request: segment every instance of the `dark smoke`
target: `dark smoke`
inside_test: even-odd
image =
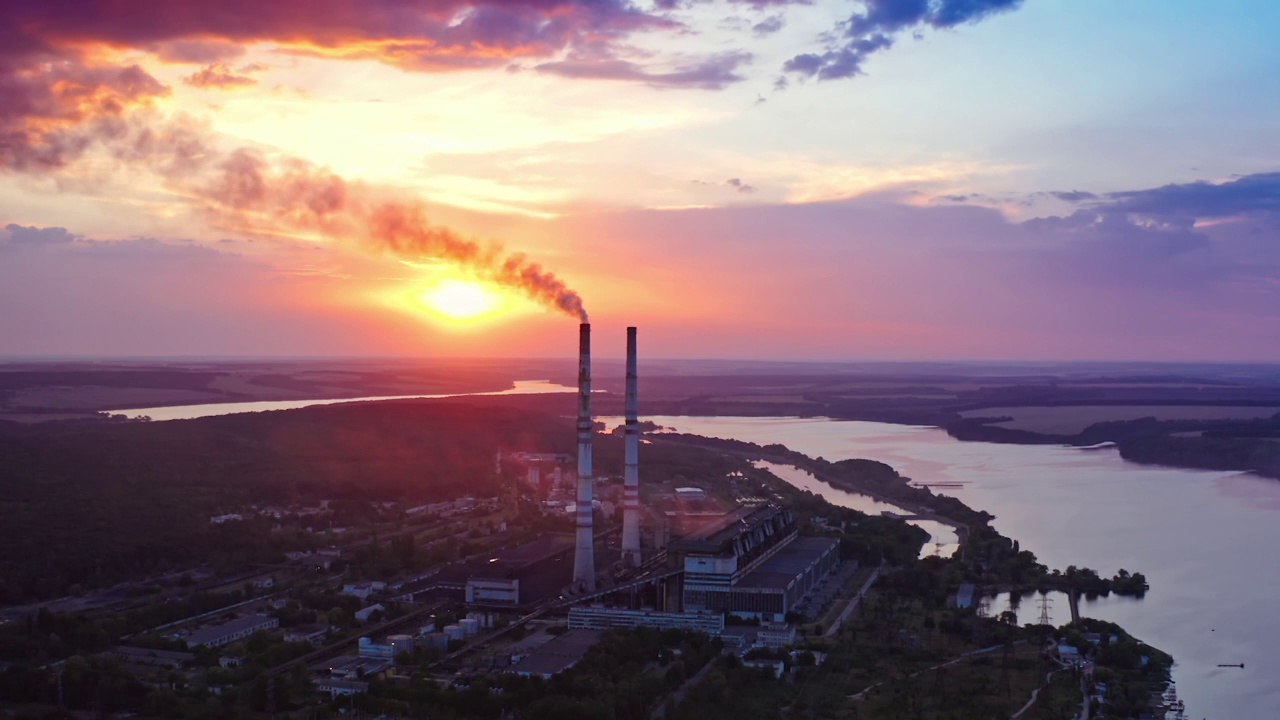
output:
[[[323,237],[412,261],[444,260],[478,278],[521,291],[533,301],[587,321],[581,298],[555,275],[520,253],[506,253],[498,243],[477,241],[430,222],[425,203],[390,190],[351,181],[296,157],[270,158],[259,151],[241,148],[228,152],[217,147],[207,127],[183,117],[161,119],[148,109],[149,101],[168,90],[139,68],[112,69],[79,67],[63,63],[53,69],[0,73],[0,101],[0,169],[33,173],[52,173],[69,165],[94,148],[102,149],[126,165],[146,167],[162,178],[169,188],[197,205],[217,227],[270,236]]]
[[[359,183],[347,182],[338,175],[293,157],[272,163],[255,151],[238,149],[217,164],[212,180],[197,189],[196,196],[205,201],[219,224],[250,232],[288,232],[317,233],[336,240],[348,241],[407,260],[446,260],[484,280],[522,291],[529,298],[545,306],[556,308],[586,322],[587,316],[580,297],[552,273],[518,253],[508,254],[497,243],[483,243],[429,222],[424,202],[397,197]]]

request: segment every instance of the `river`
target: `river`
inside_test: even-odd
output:
[[[1031,446],[956,441],[938,428],[821,419],[649,417],[654,423],[683,432],[766,444],[780,443],[805,454],[835,460],[859,457],[883,461],[915,481],[957,483],[943,491],[996,516],[994,526],[1051,567],[1088,566],[1109,577],[1121,568],[1144,573],[1152,588],[1143,600],[1115,596],[1081,603],[1082,614],[1116,622],[1133,634],[1176,656],[1174,678],[1189,717],[1216,720],[1244,720],[1280,717],[1280,693],[1274,649],[1280,648],[1280,624],[1275,618],[1280,561],[1275,545],[1280,536],[1280,482],[1240,473],[1185,470],[1138,465],[1122,460],[1114,448],[1086,450],[1062,446]],[[1019,622],[1035,622],[1039,613],[1034,597],[1023,598]],[[1050,610],[1055,625],[1070,620],[1065,601],[1059,599]],[[841,491],[825,485],[817,489],[834,502],[841,502]],[[1245,669],[1217,667],[1229,663],[1245,663]]]
[[[1114,596],[1081,603],[1082,614],[1115,622],[1137,636],[1175,656],[1174,680],[1191,717],[1215,720],[1249,720],[1280,717],[1280,686],[1273,649],[1280,648],[1280,624],[1273,617],[1279,593],[1273,584],[1280,575],[1280,553],[1275,552],[1280,516],[1280,482],[1241,473],[1200,471],[1137,465],[1122,460],[1114,448],[1086,450],[1066,446],[1016,445],[956,441],[940,429],[867,422],[785,418],[659,417],[644,418],[678,431],[764,444],[779,443],[810,456],[830,459],[867,458],[886,462],[917,482],[949,484],[943,492],[995,515],[994,526],[1051,567],[1088,566],[1108,577],[1121,568],[1144,573],[1152,588],[1143,600]],[[392,398],[357,398],[334,400],[264,402],[135,409],[116,412],[162,420]],[[819,492],[834,503],[884,510],[866,498],[828,486],[793,468],[776,466],[769,468],[789,483]],[[576,391],[572,388],[544,382],[518,382],[514,389],[491,394]],[[1038,612],[1035,596],[1022,599],[1019,622],[1035,622]],[[1050,609],[1053,623],[1062,624],[1070,618],[1063,598]],[[949,548],[944,528],[928,528],[945,551]],[[997,613],[1008,600],[1000,597],[991,609]],[[1244,663],[1245,669],[1217,666]]]
[[[577,388],[540,380],[536,381],[514,381],[514,387],[506,390],[474,393],[424,394],[325,399],[259,401],[219,403],[110,410],[104,412],[136,419],[145,417],[155,421],[179,420],[213,416],[279,410],[298,409],[311,406],[358,402],[416,399],[432,399],[467,396],[489,396],[577,392]]]

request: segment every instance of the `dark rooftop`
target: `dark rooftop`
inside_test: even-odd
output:
[[[120,646],[104,653],[124,662],[140,662],[149,664],[166,663],[181,664],[194,661],[195,657],[194,653],[125,646]]]
[[[811,537],[797,537],[754,570],[742,578],[736,586],[743,587],[775,589],[784,589],[813,562],[839,542],[833,538]]]
[[[271,621],[273,619],[267,616],[255,614],[241,617],[212,627],[208,627],[197,630],[185,638],[188,647],[203,645],[220,640],[228,635],[252,629]]]
[[[588,650],[599,640],[603,631],[580,629],[572,629],[544,644],[523,657],[510,668],[511,672],[542,676],[550,676],[568,669],[585,655]]]
[[[719,552],[735,537],[748,528],[771,517],[780,511],[778,507],[771,505],[753,505],[740,507],[724,515],[713,518],[696,529],[669,544],[669,550],[688,552]]]
[[[487,558],[475,560],[468,563],[469,577],[477,577],[507,578],[517,571],[564,553],[572,551],[575,546],[575,537],[567,534],[546,534],[516,547],[496,551]]]

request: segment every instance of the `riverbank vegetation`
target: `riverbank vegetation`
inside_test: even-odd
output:
[[[370,692],[350,702],[355,709],[415,717],[642,718],[704,668],[710,668],[666,714],[675,720],[724,716],[772,718],[879,717],[959,718],[1005,716],[1023,705],[1058,663],[1050,648],[1093,630],[1017,624],[1016,616],[986,617],[952,599],[965,582],[985,588],[1035,588],[1054,581],[1080,593],[1146,585],[1137,572],[1105,580],[1091,570],[1052,571],[988,525],[992,516],[910,483],[890,466],[873,461],[812,459],[784,448],[657,433],[644,451],[646,478],[653,482],[694,480],[730,486],[737,495],[770,498],[791,507],[807,533],[839,537],[841,557],[885,572],[835,633],[811,624],[797,654],[783,653],[781,679],[737,658],[720,658],[721,641],[676,633],[613,632],[570,671],[544,682],[505,674],[466,676],[445,689],[419,667],[403,680],[370,679]],[[305,519],[258,516],[232,526],[209,522],[211,516],[235,506],[330,501],[334,519],[379,527],[381,502],[413,502],[502,493],[515,478],[494,468],[498,448],[569,452],[574,438],[569,418],[508,407],[447,401],[322,408],[181,422],[30,428],[0,436],[0,451],[13,460],[14,502],[0,506],[0,520],[18,523],[0,530],[0,565],[10,598],[42,597],[69,589],[72,582],[109,583],[210,563],[221,552],[228,569],[282,556],[287,548],[306,546]],[[178,575],[153,591],[141,583],[139,606],[129,613],[35,613],[29,622],[0,627],[0,646],[15,662],[0,679],[0,700],[46,704],[57,696],[47,665],[63,659],[111,699],[110,708],[156,717],[221,717],[262,713],[273,694],[282,715],[301,716],[308,688],[304,671],[250,682],[251,671],[295,656],[294,649],[246,648],[253,664],[222,697],[199,685],[160,689],[130,681],[109,662],[91,657],[130,633],[240,600],[244,595],[213,596]],[[793,464],[850,491],[870,494],[960,527],[966,551],[957,557],[917,559],[928,533],[898,519],[838,508],[751,465],[751,458]],[[1164,658],[1124,638],[1095,652],[1101,666],[1115,669],[1116,707],[1139,708],[1142,693],[1158,680]],[[426,562],[410,535],[369,535],[343,555],[355,576],[422,569]],[[279,609],[291,624],[326,619],[342,630],[356,600],[333,608],[332,586],[297,593],[298,604]],[[600,475],[621,472],[621,440],[601,435],[596,447]],[[1050,682],[1029,717],[1068,718],[1059,686]],[[166,639],[148,635],[137,642],[163,646]],[[40,528],[24,513],[44,513]]]
[[[1280,413],[1255,419],[1159,419],[1150,416],[1129,420],[1094,423],[1075,434],[1047,434],[1003,426],[1003,417],[970,418],[946,424],[946,430],[951,436],[961,440],[1026,444],[1055,444],[1085,446],[1114,443],[1123,459],[1148,464],[1197,469],[1246,471],[1273,478],[1280,478]],[[1243,408],[1246,413],[1260,408]]]

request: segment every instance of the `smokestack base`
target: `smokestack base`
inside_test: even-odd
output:
[[[579,396],[577,426],[578,444],[578,472],[575,514],[576,535],[573,583],[575,589],[582,589],[589,592],[595,589],[593,510],[592,438],[593,424],[591,413],[591,371],[590,324],[585,322],[580,325],[579,340]]]
[[[640,512],[638,458],[639,436],[638,413],[637,332],[636,327],[627,327],[626,383],[624,441],[624,508],[621,548],[623,563],[633,567],[641,564],[640,537]]]

